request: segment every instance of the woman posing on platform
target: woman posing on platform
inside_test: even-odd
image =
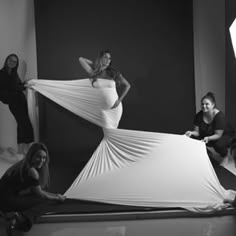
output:
[[[10,236],[12,232],[16,230],[25,231],[29,231],[36,218],[44,213],[48,210],[48,206],[54,202],[57,201],[61,202],[65,200],[65,197],[61,195],[48,192],[44,190],[49,184],[49,170],[48,166],[49,162],[49,158],[48,151],[45,145],[41,143],[33,143],[30,147],[26,157],[9,168],[5,173],[0,180],[0,211],[6,214],[9,212],[16,212],[13,217],[11,217],[8,223],[8,233]]]
[[[11,112],[15,118],[17,125],[17,140],[19,152],[24,154],[26,153],[30,143],[34,142],[34,136],[33,129],[28,113],[28,107],[27,102],[25,96],[23,92],[25,88],[24,83],[20,79],[17,71],[19,64],[19,57],[15,54],[10,54],[6,59],[3,67],[0,71],[0,101],[8,105]],[[9,151],[14,155],[16,151],[10,149]]]
[[[194,119],[194,131],[187,131],[186,134],[187,136],[202,140],[206,143],[207,147],[212,147],[219,155],[218,159],[215,155],[210,155],[210,157],[213,157],[217,162],[221,162],[228,152],[228,148],[230,147],[232,139],[234,135],[234,130],[231,126],[227,121],[222,111],[218,110],[216,106],[216,101],[213,93],[209,92],[201,99],[201,111],[197,113]]]
[[[113,85],[108,81],[112,81],[115,82],[116,87],[121,87],[122,89],[120,95],[111,108],[113,109],[114,108],[118,107],[121,102],[129,90],[130,89],[130,85],[126,79],[121,75],[121,73],[116,70],[112,67],[111,66],[111,54],[109,50],[103,50],[105,51],[101,51],[94,63],[90,60],[82,57],[78,58],[81,65],[85,70],[87,72],[91,79],[92,86],[96,88],[103,87],[109,87]],[[105,81],[100,81],[100,79],[107,80]]]

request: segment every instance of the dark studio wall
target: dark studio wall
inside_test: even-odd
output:
[[[87,77],[78,62],[78,57],[83,56],[94,60],[101,49],[111,49],[114,67],[119,69],[132,86],[130,91],[123,101],[124,113],[120,124],[120,128],[182,134],[191,127],[195,109],[193,54],[193,34],[192,1],[186,0],[177,1],[173,0],[165,1],[99,1],[93,2],[72,0],[68,1],[44,0],[35,0],[36,33],[37,45],[38,77],[42,79],[51,79],[64,80]],[[70,158],[84,151],[84,155],[80,155],[81,160],[86,160],[92,153],[102,138],[101,129],[76,116],[50,101],[40,96],[40,137],[48,146],[51,152],[58,152]]]
[[[229,28],[233,22],[236,17],[236,1],[234,0],[226,0],[226,8],[225,6],[226,12],[225,16],[226,18],[225,22],[226,26],[225,28],[226,36],[226,113],[227,117],[231,123],[234,127],[236,130],[236,76],[236,59],[234,53],[230,35],[229,30]]]

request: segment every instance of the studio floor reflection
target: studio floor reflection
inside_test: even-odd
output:
[[[121,221],[95,222],[68,222],[52,223],[36,224],[28,235],[31,236],[66,236],[75,236],[79,235],[84,236],[154,236],[158,235],[169,236],[200,236],[221,236],[223,235],[232,236],[236,234],[236,216],[232,215],[227,216],[210,217],[190,218],[182,218],[160,219],[139,220]]]

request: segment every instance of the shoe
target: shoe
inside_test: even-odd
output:
[[[11,219],[7,221],[6,226],[6,232],[7,236],[14,236],[14,232],[16,231],[16,220],[14,217],[12,218]]]
[[[16,212],[14,212],[12,216],[6,217],[6,222],[7,220],[6,226],[6,230],[7,236],[22,235],[20,234],[24,232],[24,227],[23,229],[21,224],[22,224],[21,220],[22,222],[22,217],[20,213]]]
[[[23,235],[23,232],[27,232],[31,229],[32,225],[32,224],[29,219],[25,217],[25,216],[18,212],[14,212],[10,217],[6,218],[7,223],[6,226],[6,231],[8,236],[14,236],[14,233],[17,233],[17,235]]]

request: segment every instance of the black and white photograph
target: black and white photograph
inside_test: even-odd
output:
[[[90,1],[66,0],[0,0],[0,232],[1,236],[225,236],[235,236],[236,230],[236,0],[139,0],[115,1],[110,0]]]

